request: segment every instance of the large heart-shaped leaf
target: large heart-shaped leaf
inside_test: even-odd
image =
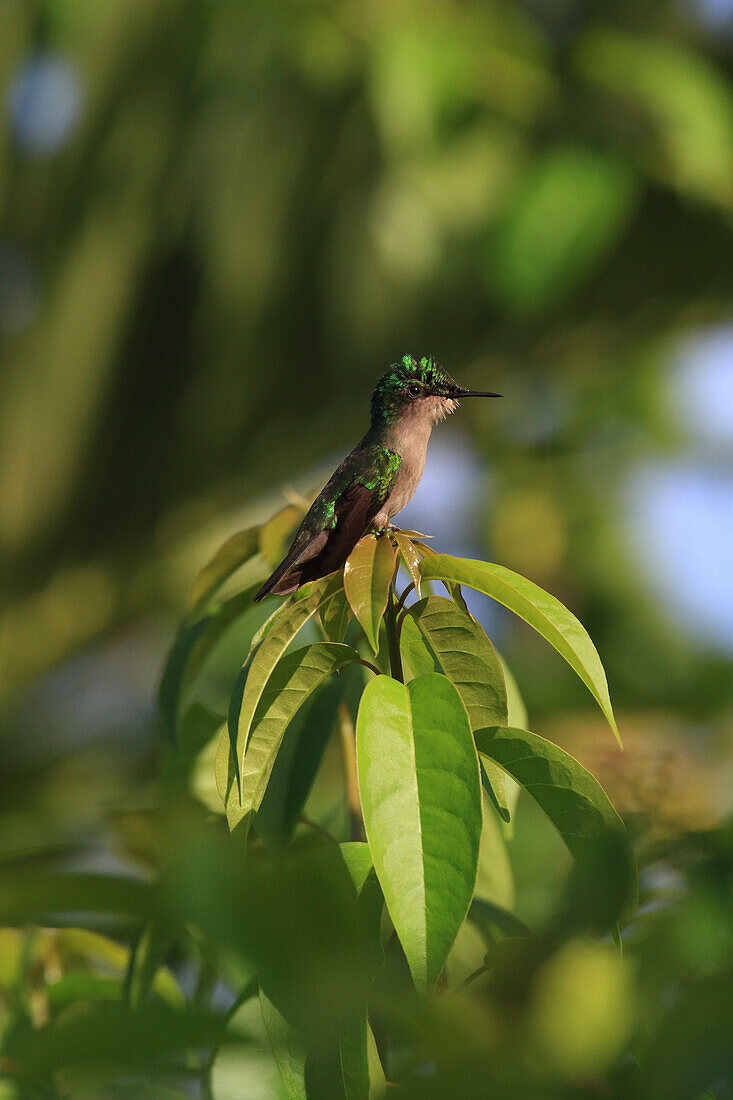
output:
[[[322,682],[332,673],[358,659],[358,653],[351,646],[335,643],[316,643],[284,655],[273,669],[258,701],[245,751],[241,777],[241,798],[238,793],[233,770],[228,767],[225,781],[225,803],[228,822],[231,830],[247,817],[247,827],[252,814],[259,808],[286,728],[298,710]]]
[[[598,842],[610,834],[622,853],[621,911],[626,914],[634,909],[637,895],[637,875],[635,862],[625,827],[599,783],[578,761],[554,744],[529,731],[507,727],[495,727],[478,732],[476,736],[479,751],[490,757],[532,796],[549,818],[576,859],[584,859]]]
[[[469,908],[476,878],[482,819],[481,794],[477,755],[466,709],[456,688],[443,675],[432,673],[415,679],[406,686],[384,675],[369,682],[362,696],[357,723],[357,766],[366,833],[376,872],[393,922],[418,988],[431,988],[438,979],[449,950]]]
[[[466,707],[473,730],[495,725],[505,725],[507,721],[507,694],[501,665],[492,645],[484,630],[468,611],[451,599],[430,595],[410,608],[407,618],[412,618],[435,657],[438,671],[442,671],[457,688]],[[490,796],[504,819],[508,821],[510,816],[507,800],[504,773],[489,760],[482,761]]]
[[[621,743],[610,700],[605,673],[599,656],[588,634],[577,618],[554,597],[529,580],[503,566],[444,555],[436,555],[425,558],[421,567],[424,579],[439,579],[465,584],[493,598],[521,617],[557,649],[587,686],[600,706],[617,739]]]
[[[386,608],[389,589],[395,569],[394,551],[389,538],[367,535],[357,544],[344,566],[343,587],[352,610],[364,630],[370,645],[376,654],[379,640],[379,627]]]
[[[313,582],[306,596],[285,605],[274,614],[266,625],[267,631],[259,642],[257,637],[240,673],[232,693],[228,717],[228,730],[237,782],[241,785],[241,770],[248,739],[258,704],[268,680],[276,664],[300,629],[341,587],[341,578],[337,573]]]

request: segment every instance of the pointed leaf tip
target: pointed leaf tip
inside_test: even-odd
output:
[[[395,556],[390,538],[367,535],[358,542],[344,566],[343,585],[351,609],[362,627],[372,650],[377,653],[379,645],[379,629],[387,604],[388,593],[395,570]]]
[[[465,584],[493,598],[523,619],[551,644],[565,659],[589,689],[599,705],[621,747],[621,741],[611,704],[605,672],[596,648],[582,624],[560,601],[531,581],[500,565],[444,555],[433,555],[424,559],[422,565],[423,579],[438,579],[451,583]]]

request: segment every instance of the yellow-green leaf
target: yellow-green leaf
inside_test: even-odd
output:
[[[284,555],[297,526],[301,519],[303,514],[301,510],[293,505],[288,505],[276,514],[259,529],[259,551],[271,567],[277,565]]]
[[[635,860],[624,824],[597,780],[572,756],[552,743],[526,730],[499,726],[479,732],[476,738],[479,751],[490,757],[532,796],[551,821],[575,858],[582,859],[599,839],[611,834],[622,852],[621,879],[619,886],[619,915],[630,913],[635,906],[637,897],[637,876]]]
[[[504,725],[507,721],[507,696],[503,673],[498,658],[490,641],[480,624],[454,600],[431,595],[413,605],[408,612],[405,622],[410,618],[414,621],[436,659],[437,670],[443,672],[457,688],[469,715],[472,731],[499,724]],[[511,815],[507,803],[505,777],[503,773],[491,760],[483,760],[482,764],[488,785],[488,792],[504,820],[508,821]]]
[[[245,828],[260,805],[286,728],[298,710],[322,682],[331,674],[358,658],[358,654],[351,646],[335,643],[316,643],[297,650],[282,657],[272,671],[259,699],[244,754],[241,776],[241,797],[238,797],[234,774],[229,777],[226,802],[227,818],[231,830],[246,818]]]
[[[418,988],[433,988],[468,909],[476,880],[482,821],[481,793],[477,755],[466,710],[456,687],[444,676],[433,672],[404,684],[383,675],[369,682],[361,698],[357,724],[357,767],[366,833],[376,872],[393,923]]]
[[[192,585],[188,602],[191,615],[201,608],[218,590],[225,581],[238,569],[257,554],[259,547],[259,527],[252,527],[234,535],[223,544],[205,567],[199,572]]]
[[[358,542],[344,566],[343,587],[354,614],[363,628],[369,643],[375,653],[378,649],[379,627],[386,608],[389,589],[395,569],[395,557],[390,538],[367,535]]]
[[[241,774],[241,768],[255,712],[270,675],[288,646],[301,628],[334,594],[341,586],[341,577],[336,573],[312,583],[309,592],[301,598],[286,604],[270,618],[267,632],[254,650],[248,657],[240,673],[232,693],[227,724],[230,742],[234,756],[235,773],[239,782]]]
[[[409,537],[403,532],[393,532],[392,536],[396,543],[414,584],[418,597],[421,595],[421,578],[420,569],[421,555]]]
[[[422,573],[424,579],[438,579],[465,584],[493,598],[522,618],[557,649],[586,685],[600,706],[620,745],[621,741],[613,713],[605,673],[599,656],[587,632],[577,618],[554,597],[529,580],[500,565],[436,554],[423,560]]]

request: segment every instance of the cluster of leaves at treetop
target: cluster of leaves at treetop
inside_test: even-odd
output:
[[[230,828],[261,872],[275,848],[297,860],[338,859],[345,868],[355,903],[368,907],[378,948],[360,995],[363,1001],[337,1029],[342,1073],[361,1082],[347,1096],[367,1096],[378,1060],[369,1023],[369,987],[380,965],[380,919],[399,942],[417,990],[424,993],[445,984],[444,965],[461,926],[467,919],[489,935],[521,927],[511,913],[474,896],[484,815],[483,787],[499,816],[508,822],[520,786],[537,801],[585,873],[582,886],[597,929],[613,932],[636,903],[636,867],[623,824],[597,781],[569,754],[524,727],[521,700],[509,671],[463,599],[462,584],[488,595],[524,619],[563,656],[590,690],[618,739],[604,670],[592,641],[573,613],[534,583],[501,566],[437,554],[418,532],[392,530],[360,540],[343,569],[307,586],[278,604],[256,633],[232,691],[216,758],[216,781]],[[244,565],[268,556],[294,519],[292,507],[263,527],[246,530],[226,542],[193,584],[190,613],[171,653],[161,686],[161,710],[174,736],[184,685],[221,635],[249,606],[261,579],[224,599],[219,598],[222,586]],[[352,841],[305,851],[291,840],[324,751],[323,723],[312,708],[327,680],[350,666],[361,670],[355,740],[347,707],[342,708],[345,755],[353,751]],[[257,975],[265,1022],[289,1096],[305,1096],[303,1061],[293,1068],[291,1024],[303,1028],[302,1012],[266,965]],[[283,740],[289,725],[305,711],[306,721],[296,749]],[[613,849],[613,884],[600,881],[608,872],[593,854]],[[291,644],[307,623],[313,640],[298,649]],[[447,595],[423,593],[440,580]]]

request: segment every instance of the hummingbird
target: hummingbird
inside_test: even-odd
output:
[[[359,540],[371,530],[379,534],[391,527],[391,520],[413,496],[423,475],[428,443],[433,427],[456,409],[461,397],[497,397],[501,394],[466,389],[458,385],[432,355],[417,359],[406,355],[379,378],[371,398],[371,426],[363,438],[338,467],[309,509],[285,557],[253,598],[257,602],[269,594],[289,595],[304,584],[327,575],[342,566]]]

